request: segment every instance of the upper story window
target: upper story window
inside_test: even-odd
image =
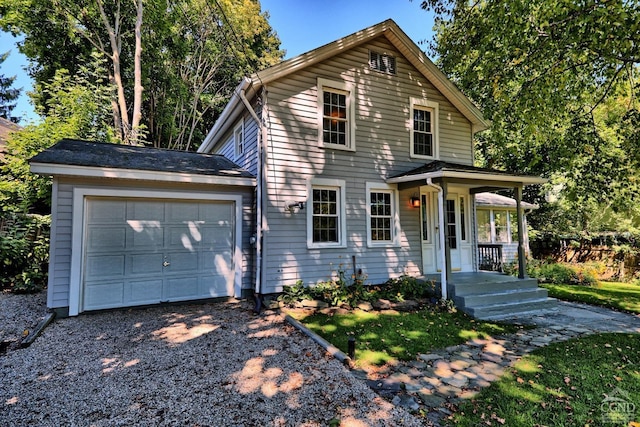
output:
[[[438,122],[439,106],[436,102],[415,98],[411,98],[411,145],[411,157],[431,159],[437,159],[439,151]]]
[[[392,56],[386,54],[382,54],[374,51],[369,51],[369,65],[371,69],[385,73],[390,74],[396,74],[396,58]]]
[[[334,81],[318,78],[318,118],[319,140],[321,145],[328,148],[333,148],[347,150],[355,150],[355,125],[354,121],[355,115],[354,111],[355,105],[353,91],[347,83]]]
[[[395,187],[379,183],[366,183],[367,197],[367,209],[368,221],[367,226],[369,246],[394,246],[398,245],[400,236],[399,221],[397,215],[398,195]]]
[[[309,182],[308,191],[310,201],[307,216],[307,245],[311,248],[336,247],[346,247],[346,224],[345,201],[345,182],[341,180],[321,179],[316,179]]]
[[[234,134],[235,154],[236,158],[237,158],[244,154],[245,148],[244,122],[245,121],[241,121],[239,125],[234,128]]]

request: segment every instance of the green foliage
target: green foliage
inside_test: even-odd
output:
[[[640,314],[640,283],[633,284],[616,282],[602,282],[591,286],[579,286],[563,284],[542,284],[547,289],[551,297],[569,301],[581,302],[587,304],[603,306],[608,308]]]
[[[345,352],[347,351],[348,339],[353,336],[356,340],[356,364],[362,366],[394,363],[394,359],[407,360],[415,360],[418,354],[431,352],[436,349],[464,343],[468,340],[515,332],[520,328],[512,325],[478,321],[461,312],[449,312],[440,310],[434,306],[429,306],[411,313],[391,313],[355,311],[343,314],[326,314],[318,313],[299,319],[309,328]]]
[[[640,400],[640,383],[637,367],[640,362],[640,334],[598,334],[552,344],[524,357],[505,372],[501,378],[483,390],[472,399],[462,402],[448,425],[465,426],[493,425],[520,426],[606,426],[635,425],[636,414],[622,413],[618,414],[635,417],[630,420],[608,418],[616,409],[621,410],[622,405],[607,405],[609,396],[621,400],[616,403],[637,404]]]
[[[50,220],[50,216],[24,215],[11,215],[3,220],[5,225],[3,230],[0,230],[0,264],[3,272],[0,276],[0,289],[8,289],[17,293],[24,293],[37,292],[46,286],[48,262]]]
[[[39,112],[45,119],[39,123],[28,125],[18,132],[13,133],[7,141],[7,152],[4,163],[0,164],[0,214],[10,212],[26,212],[49,213],[51,181],[48,177],[36,176],[29,171],[29,159],[64,138],[110,141],[114,138],[109,124],[111,87],[102,80],[100,70],[105,61],[96,55],[90,67],[81,67],[78,75],[72,76],[64,69],[57,72],[53,80],[49,83],[37,85],[36,93],[47,94],[48,109],[41,108]]]
[[[471,99],[477,103],[492,124],[492,129],[477,135],[477,164],[518,173],[543,175],[551,180],[545,188],[527,188],[525,199],[542,206],[528,217],[530,224],[539,230],[584,231],[613,230],[636,228],[640,225],[640,179],[638,166],[640,149],[638,92],[640,55],[635,41],[640,40],[640,4],[636,2],[612,2],[563,0],[471,2],[460,0],[423,0],[422,7],[435,11],[437,37],[431,49],[443,69]]]
[[[363,278],[355,278],[349,283],[345,278],[344,272],[340,271],[336,279],[330,281],[320,282],[312,286],[305,286],[303,282],[299,281],[293,286],[283,286],[283,292],[277,299],[289,305],[298,301],[307,300],[317,300],[325,302],[332,306],[338,306],[345,305],[354,307],[359,303],[365,301],[373,301],[377,299],[387,299],[393,301],[403,301],[407,299],[434,298],[436,294],[435,283],[418,281],[415,277],[403,276],[394,279],[390,279],[382,285],[365,285]],[[443,307],[448,310],[447,301]]]
[[[538,278],[541,283],[566,284],[573,285],[594,285],[598,283],[595,275],[596,271],[594,267],[587,264],[577,265],[565,264],[541,261],[531,260],[527,265],[528,274],[532,277]]]

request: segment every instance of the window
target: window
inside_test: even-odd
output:
[[[416,98],[411,98],[411,156],[418,158],[438,158],[439,141],[438,138],[438,118],[439,110],[438,103]]]
[[[354,110],[355,103],[353,99],[353,92],[347,83],[331,81],[322,78],[318,78],[318,103],[319,117],[318,126],[320,143],[323,147],[347,150],[355,150],[355,132],[354,119],[355,115]]]
[[[368,246],[394,246],[398,244],[398,237],[400,234],[398,221],[396,211],[398,200],[397,192],[395,187],[380,183],[366,183],[368,224],[367,223],[368,241]]]
[[[476,213],[478,229],[478,243],[513,243],[518,242],[517,217],[515,211],[511,211],[496,209],[477,209]]]
[[[429,214],[430,216],[429,203],[429,196],[426,194],[421,194],[421,206],[422,228],[422,240],[426,242],[430,242],[429,233],[430,219]]]
[[[478,242],[485,243],[492,243],[491,220],[491,210],[479,209],[477,211],[478,239]]]
[[[455,207],[455,200],[447,199],[446,204],[445,214],[447,219],[447,237],[450,250],[451,249],[457,249],[457,227]]]
[[[385,73],[390,74],[396,74],[396,61],[395,57],[386,54],[382,54],[374,51],[369,51],[369,65],[371,69]]]
[[[461,237],[461,241],[467,241],[466,224],[465,211],[465,207],[466,199],[464,196],[460,196],[460,223]]]
[[[345,186],[344,181],[336,180],[318,179],[310,182],[308,186],[308,191],[310,202],[308,205],[307,222],[308,220],[307,231],[308,247],[312,248],[327,247],[344,247],[346,244],[346,216],[344,211],[345,203],[345,196],[344,192]]]
[[[234,134],[235,154],[236,158],[241,156],[244,152],[245,149],[244,144],[244,122],[242,121],[234,130]]]

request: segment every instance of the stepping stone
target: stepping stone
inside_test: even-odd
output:
[[[414,411],[420,410],[420,405],[413,396],[405,395],[397,395],[392,399],[392,403],[397,406]]]
[[[434,394],[429,390],[425,391],[419,391],[418,396],[425,406],[432,408],[438,407],[445,403],[446,399],[438,395]]]
[[[443,357],[443,356],[436,354],[432,354],[421,354],[417,357],[425,362],[428,362],[440,359],[444,358]]]

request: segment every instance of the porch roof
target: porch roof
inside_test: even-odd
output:
[[[484,187],[482,191],[486,191],[491,188],[507,188],[516,185],[524,185],[541,184],[547,182],[547,179],[538,176],[526,175],[518,175],[498,170],[448,162],[438,160],[428,163],[415,169],[392,176],[387,179],[387,183],[413,183],[417,185],[422,181],[426,181],[432,179],[443,181],[460,183],[474,187]]]

